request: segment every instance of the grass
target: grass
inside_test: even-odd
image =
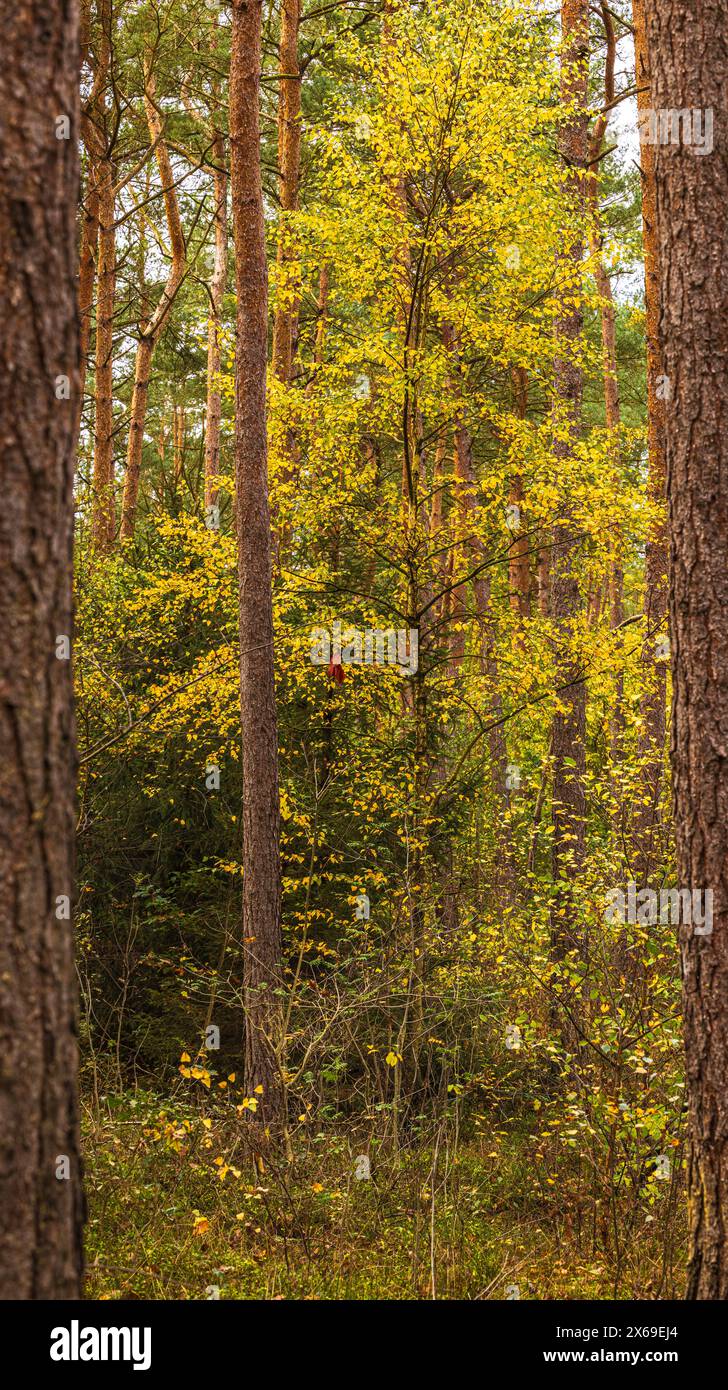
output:
[[[333,1124],[298,1138],[291,1164],[268,1157],[261,1173],[245,1147],[245,1123],[228,1110],[208,1116],[178,1099],[141,1093],[107,1097],[85,1112],[84,1135],[89,1218],[86,1233],[87,1299],[322,1299],[326,1300],[491,1299],[603,1299],[615,1296],[615,1261],[610,1248],[600,1248],[571,1191],[542,1187],[531,1160],[528,1135],[518,1128],[460,1136],[451,1121],[396,1152],[386,1152],[349,1126]],[[670,1260],[665,1259],[666,1224],[644,1205],[628,1251],[619,1264],[618,1298],[679,1296],[682,1278],[682,1216],[675,1217],[670,1228]],[[368,1151],[371,1161],[371,1179],[356,1180],[356,1157]]]

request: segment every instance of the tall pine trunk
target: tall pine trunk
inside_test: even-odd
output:
[[[4,129],[0,190],[0,276],[3,328],[0,357],[3,387],[0,414],[3,506],[0,510],[0,586],[3,638],[0,660],[0,988],[0,1297],[7,1299],[72,1299],[81,1296],[83,1211],[77,1111],[77,1030],[71,911],[74,895],[74,793],[76,764],[71,665],[73,494],[79,364],[79,336],[76,298],[78,170],[78,14],[76,0],[19,0],[5,12],[0,92]],[[58,135],[56,117],[68,117],[70,132]]]
[[[237,302],[235,461],[239,578],[240,677],[243,760],[243,907],[245,1030],[245,1079],[248,1096],[259,1086],[263,1087],[260,1110],[267,1125],[276,1125],[283,1119],[282,1058],[281,959],[281,899],[277,735],[273,635],[271,536],[268,496],[266,393],[268,307],[265,232],[261,177],[259,101],[261,57],[261,0],[234,0],[230,82],[231,180]]]
[[[661,293],[660,337],[672,400],[666,415],[667,486],[670,534],[670,618],[674,692],[671,747],[679,886],[714,892],[712,935],[698,935],[689,924],[680,925],[689,1125],[688,1197],[690,1240],[688,1298],[728,1300],[728,835],[728,224],[725,217],[728,204],[728,13],[722,0],[706,0],[694,6],[679,0],[649,5],[648,37],[652,66],[652,109],[686,111],[711,113],[716,147],[701,154],[686,142],[684,122],[680,143],[656,147],[656,177]]]

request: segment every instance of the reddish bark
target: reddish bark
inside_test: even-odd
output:
[[[688,7],[683,0],[664,0],[648,6],[648,42],[652,62],[651,107],[659,111],[688,109],[711,114],[716,138],[714,150],[701,154],[684,143],[657,146],[655,159],[661,315],[660,338],[672,398],[666,414],[667,489],[670,523],[670,611],[673,689],[672,758],[679,885],[713,894],[712,934],[700,936],[688,922],[680,924],[689,1134],[688,1199],[690,1245],[688,1299],[728,1300],[728,844],[728,403],[728,158],[724,136],[728,126],[728,12],[722,0],[706,0]]]
[[[267,1124],[277,1124],[285,1117],[281,1074],[283,1038],[279,990],[281,983],[281,871],[280,867],[277,729],[274,670],[271,539],[268,497],[266,395],[268,309],[266,248],[260,161],[259,91],[261,59],[261,0],[234,0],[230,81],[231,192],[236,255],[237,327],[235,462],[237,497],[236,513],[239,557],[241,714],[243,750],[243,853],[244,875],[243,916],[246,1092],[250,1095],[262,1085],[261,1111]]]

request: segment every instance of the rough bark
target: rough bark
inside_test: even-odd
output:
[[[281,890],[277,742],[273,636],[271,534],[268,498],[266,408],[267,330],[268,322],[266,249],[260,161],[259,96],[261,57],[261,0],[234,0],[230,84],[231,183],[237,300],[235,467],[237,498],[236,513],[239,560],[239,609],[241,708],[243,752],[243,848],[244,882],[243,908],[246,1092],[262,1085],[261,1112],[269,1125],[282,1120],[283,1099],[279,1067],[282,1061],[281,1012],[278,990],[281,983]]]
[[[162,120],[154,100],[155,92],[153,77],[145,65],[145,92],[144,101],[150,138],[155,149],[164,197],[166,217],[170,240],[171,264],[163,293],[151,318],[141,330],[136,356],[123,498],[120,536],[122,541],[133,540],[141,472],[143,440],[152,358],[185,272],[186,250],[172,168],[168,150],[162,134]]]
[[[712,935],[698,936],[688,923],[680,926],[689,1127],[688,1193],[690,1242],[688,1298],[706,1300],[728,1300],[728,855],[728,225],[725,220],[728,203],[728,12],[721,0],[706,0],[695,6],[666,0],[647,5],[649,49],[652,61],[651,107],[656,110],[690,109],[713,112],[715,144],[711,153],[698,154],[684,142],[656,147],[658,254],[661,288],[660,338],[672,399],[666,414],[666,449],[670,544],[670,613],[673,686],[672,760],[679,885],[714,892]]]
[[[76,293],[79,111],[78,106],[79,36],[76,0],[19,0],[5,12],[0,90],[4,129],[0,179],[0,298],[2,311],[0,432],[3,506],[0,512],[0,587],[3,639],[0,655],[0,726],[3,751],[0,790],[0,1297],[7,1299],[71,1299],[81,1296],[83,1211],[77,1113],[76,993],[70,908],[74,895],[74,794],[76,765],[71,660],[58,657],[58,639],[72,637],[73,492],[79,364],[79,341]],[[55,118],[69,117],[70,138],[57,138]]]

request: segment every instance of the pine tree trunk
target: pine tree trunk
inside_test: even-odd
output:
[[[237,493],[236,514],[239,558],[241,711],[243,751],[243,842],[244,888],[243,905],[246,1090],[251,1096],[258,1085],[263,1087],[260,1110],[268,1126],[282,1122],[283,1098],[280,1073],[282,1061],[282,1012],[277,991],[281,984],[281,891],[276,704],[274,674],[271,537],[268,496],[266,406],[267,337],[267,272],[260,158],[259,97],[261,54],[261,0],[234,0],[231,56],[230,97],[231,177],[237,299],[235,470]]]
[[[648,37],[652,66],[652,109],[712,112],[715,148],[702,154],[681,141],[656,147],[656,177],[661,293],[660,337],[672,398],[666,414],[667,489],[670,521],[670,612],[673,684],[672,758],[679,886],[714,893],[712,935],[699,936],[689,924],[680,925],[689,1123],[688,1195],[690,1239],[688,1298],[707,1300],[728,1300],[728,839],[728,234],[728,156],[724,137],[728,126],[728,12],[722,0],[707,0],[693,6],[674,0],[648,6]]]
[[[77,1033],[71,909],[74,896],[74,813],[76,760],[71,666],[73,495],[79,363],[77,302],[78,106],[79,36],[76,0],[19,0],[5,11],[0,93],[4,130],[0,184],[0,277],[3,331],[0,340],[3,505],[0,511],[0,587],[3,637],[0,668],[0,992],[0,1299],[72,1299],[81,1296],[83,1208],[77,1110]],[[57,116],[69,117],[70,136],[57,136]]]

